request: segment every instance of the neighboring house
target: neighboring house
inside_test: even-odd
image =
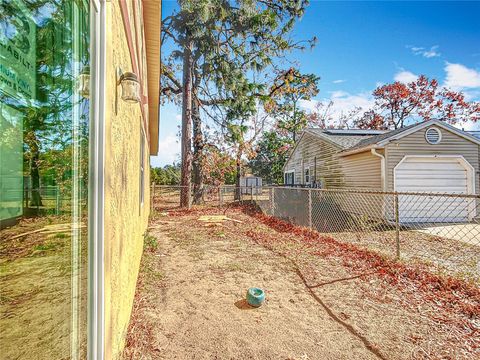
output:
[[[158,152],[160,64],[161,0],[61,0],[46,2],[11,0],[0,2],[3,24],[0,28],[0,236],[4,248],[19,246],[11,237],[12,232],[22,230],[22,220],[28,216],[32,227],[46,225],[62,227],[61,245],[51,248],[38,257],[8,258],[8,250],[1,253],[2,270],[16,274],[0,278],[0,292],[19,290],[30,296],[20,303],[1,301],[0,312],[8,311],[11,319],[8,330],[0,333],[0,348],[6,358],[79,359],[118,359],[122,353],[130,317],[150,210],[149,179],[150,155]],[[57,191],[57,204],[40,192],[44,178],[51,179]],[[37,245],[34,241],[41,228],[21,237],[33,249]],[[8,281],[16,281],[17,287]]]
[[[253,194],[253,195],[262,193],[262,178],[249,174],[246,175],[241,177],[240,180],[241,193],[244,194]]]
[[[352,188],[391,192],[433,192],[467,194],[477,194],[480,188],[479,177],[480,139],[473,136],[442,121],[431,120],[391,131],[307,129],[301,135],[284,167],[284,176],[285,184],[310,186],[324,188]]]

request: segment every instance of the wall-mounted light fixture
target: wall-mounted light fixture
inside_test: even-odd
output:
[[[122,92],[121,95],[121,99],[129,103],[138,103],[140,100],[140,86],[138,78],[136,74],[131,72],[127,72],[123,73],[119,72],[119,77],[117,85],[121,85]]]
[[[89,99],[90,93],[90,68],[89,66],[85,66],[82,71],[79,75],[77,81],[77,93],[81,96],[87,99]]]
[[[127,72],[123,73],[121,69],[117,67],[117,88],[120,84],[121,88],[121,99],[128,103],[136,103],[140,102],[140,84],[138,78],[136,74],[131,72]],[[116,90],[116,112],[117,114],[118,102],[118,93]]]

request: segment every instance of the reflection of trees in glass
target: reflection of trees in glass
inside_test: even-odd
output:
[[[1,107],[7,108],[0,118],[0,147],[8,152],[9,158],[0,157],[7,166],[0,169],[1,181],[9,180],[5,187],[13,189],[18,196],[14,201],[3,196],[6,192],[0,191],[0,255],[5,276],[0,279],[2,291],[1,311],[13,315],[0,320],[0,328],[10,330],[0,333],[1,358],[16,358],[63,359],[74,353],[79,354],[75,358],[86,359],[87,293],[88,219],[84,218],[85,203],[82,182],[87,182],[89,102],[74,93],[75,78],[88,63],[88,13],[80,13],[78,7],[91,3],[87,0],[0,0],[0,41],[5,39],[6,26],[12,35],[19,23],[13,16],[15,5],[27,18],[32,30],[28,38],[32,50],[28,56],[35,69],[24,76],[33,91],[20,93],[12,86],[0,86]],[[35,213],[37,207],[40,215],[52,214],[52,209],[73,210],[68,215],[24,220],[12,225],[19,216]],[[4,70],[20,73],[19,67],[5,60],[11,56],[0,46],[0,60]],[[29,176],[23,181],[31,188],[37,189],[41,186],[42,194],[34,191],[22,194],[22,176]],[[32,209],[21,209],[26,201]],[[11,45],[20,43],[16,40],[8,40]]]
[[[42,200],[38,190],[45,176],[64,189],[71,178],[73,135],[72,111],[74,106],[79,106],[80,120],[80,130],[76,142],[84,152],[88,147],[88,101],[84,99],[74,102],[73,90],[74,80],[74,68],[88,63],[88,16],[80,16],[81,25],[73,23],[73,13],[76,1],[37,0],[25,2],[35,19],[37,25],[36,34],[36,74],[37,94],[36,99],[24,101],[11,99],[1,99],[9,102],[24,114],[23,138],[24,142],[24,169],[30,178],[30,185],[32,189],[30,206],[42,206]],[[0,6],[0,23],[13,34],[12,26],[19,26],[23,23],[14,21],[18,16],[14,0],[6,0]],[[80,155],[82,172],[86,175],[86,153]],[[74,41],[80,41],[80,54],[73,54]],[[17,34],[22,30],[17,28]]]

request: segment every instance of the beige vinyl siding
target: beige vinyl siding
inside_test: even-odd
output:
[[[381,177],[381,159],[377,156],[374,155],[369,151],[364,152],[347,156],[341,158],[341,165],[343,170],[345,186],[351,188],[361,188],[380,191],[382,190]]]
[[[479,158],[480,156],[479,145],[472,142],[456,134],[445,129],[440,129],[442,133],[441,143],[434,145],[429,144],[425,138],[425,132],[428,128],[421,129],[413,133],[387,145],[386,150],[387,186],[389,191],[394,191],[394,167],[403,159],[405,155],[461,155],[475,168],[476,174],[476,193],[479,193],[480,186],[478,173],[479,169]]]
[[[343,175],[338,154],[341,149],[337,146],[316,137],[306,132],[301,138],[287,162],[284,169],[284,172],[295,170],[295,184],[304,184],[304,179],[303,172],[306,167],[310,167],[311,184],[315,179],[318,183],[321,179],[326,188],[343,187]]]
[[[378,191],[382,191],[381,174],[381,159],[377,156],[373,155],[368,151],[347,156],[341,158],[341,163],[344,175],[345,187],[359,189],[364,189]],[[383,195],[374,195],[366,196],[363,194],[352,193],[347,196],[341,197],[339,204],[343,210],[351,214],[363,215],[368,214],[368,218],[373,219],[384,219]],[[378,153],[383,153],[379,149]]]

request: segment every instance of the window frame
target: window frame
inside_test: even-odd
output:
[[[94,94],[91,98],[91,125],[89,183],[90,190],[89,195],[89,245],[88,254],[89,258],[88,285],[88,316],[87,339],[87,358],[93,360],[104,359],[104,339],[105,331],[104,324],[105,320],[104,311],[105,307],[104,301],[104,182],[105,146],[105,131],[106,53],[106,17],[105,0],[90,0],[90,27],[92,34],[90,38],[91,42],[91,88]]]
[[[310,185],[311,183],[311,175],[310,166],[308,166],[304,168],[303,179],[304,177],[304,184],[306,185]],[[308,175],[307,173],[308,171]],[[308,181],[307,179],[308,177]]]
[[[288,186],[289,185],[293,186],[295,183],[295,169],[291,170],[289,170],[284,172],[284,184]],[[292,182],[290,183],[287,182],[287,179],[289,175],[292,175]]]

